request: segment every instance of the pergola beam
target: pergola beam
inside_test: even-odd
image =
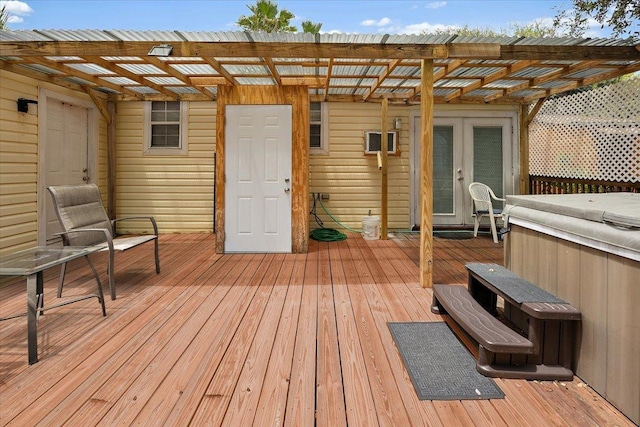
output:
[[[365,58],[376,59],[383,58],[392,59],[415,58],[500,58],[500,45],[495,43],[443,44],[386,44],[364,43],[320,43],[286,42],[182,42],[156,40],[154,41],[72,41],[11,41],[0,43],[0,56],[71,56],[104,55],[106,51],[113,56],[133,56],[146,57],[151,48],[160,43],[167,43],[173,46],[172,56],[228,57],[231,51],[235,57],[312,58],[350,58],[354,59]]]
[[[320,43],[298,42],[251,42],[247,41],[219,42],[186,41],[182,42],[155,40],[148,41],[9,41],[0,43],[0,56],[85,56],[90,55],[135,56],[146,57],[150,49],[160,43],[167,43],[173,46],[172,56],[228,57],[230,52],[239,57],[308,58],[394,59],[415,58],[441,59],[450,58],[522,60],[538,60],[543,58],[547,60],[636,60],[640,58],[640,50],[635,46],[538,45],[501,45],[497,43],[406,44],[366,43]]]

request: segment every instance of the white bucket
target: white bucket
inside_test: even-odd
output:
[[[376,216],[366,216],[362,218],[362,235],[365,240],[378,240],[380,237],[380,218]]]

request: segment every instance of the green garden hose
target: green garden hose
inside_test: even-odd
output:
[[[353,229],[343,224],[331,215],[326,208],[323,203],[321,198],[318,199],[318,200],[321,206],[327,215],[335,222],[343,228],[349,231],[354,232],[360,232],[358,231]]]
[[[347,239],[347,235],[338,231],[339,230],[324,228],[319,228],[311,231],[310,236],[313,239],[319,241],[326,242],[341,241]]]

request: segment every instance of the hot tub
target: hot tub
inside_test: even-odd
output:
[[[640,194],[624,193],[595,194],[506,196],[505,221],[510,231],[505,238],[505,266],[517,274],[568,302],[582,312],[581,329],[578,333],[574,372],[636,423],[640,423],[640,311]]]

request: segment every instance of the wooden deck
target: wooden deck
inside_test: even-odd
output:
[[[418,247],[417,235],[398,235],[387,241],[366,241],[354,234],[342,243],[312,243],[309,253],[300,255],[270,254],[215,255],[213,235],[161,235],[161,275],[154,274],[152,248],[141,247],[116,256],[117,301],[107,300],[108,317],[102,317],[96,299],[46,312],[39,324],[39,364],[27,365],[25,317],[0,322],[0,425],[130,425],[177,426],[192,425],[385,426],[560,425],[575,426],[634,425],[579,379],[567,383],[496,379],[506,399],[458,401],[419,401],[385,323],[392,321],[435,321],[443,319],[430,313],[431,290],[420,288],[416,264]],[[488,237],[465,240],[435,240],[434,282],[466,283],[465,261],[502,262],[502,244],[494,245]],[[0,316],[25,309],[24,280],[0,288]],[[78,294],[91,283],[90,271],[82,259],[70,264],[65,295]],[[48,300],[54,299],[58,271],[47,271],[45,287]],[[93,257],[100,272],[106,270],[106,258],[101,253]]]

